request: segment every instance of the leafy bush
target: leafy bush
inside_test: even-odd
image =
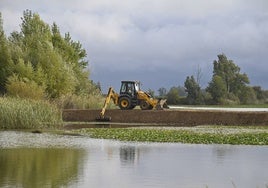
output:
[[[9,77],[7,87],[7,94],[8,96],[17,97],[28,99],[40,100],[45,98],[45,92],[44,88],[38,85],[33,81],[29,81],[29,80],[25,78],[24,80],[19,79],[16,75],[12,75],[14,76]]]

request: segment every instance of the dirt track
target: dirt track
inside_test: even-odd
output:
[[[106,110],[106,116],[110,116],[112,118],[111,122],[116,123],[133,123],[160,124],[176,126],[185,126],[208,125],[268,125],[268,112],[250,112],[224,111],[202,110],[151,110],[147,111],[139,110]],[[100,110],[63,110],[63,117],[64,121],[81,122],[94,122],[99,115]]]

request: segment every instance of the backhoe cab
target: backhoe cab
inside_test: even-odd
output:
[[[142,110],[150,110],[154,108],[160,110],[165,109],[163,108],[168,108],[166,101],[166,99],[156,99],[151,96],[147,93],[140,90],[140,82],[136,81],[121,81],[121,85],[120,92],[119,94],[116,93],[112,87],[110,87],[103,106],[102,110],[100,114],[100,118],[97,118],[97,120],[111,120],[111,118],[109,117],[104,117],[105,111],[107,107],[111,100],[112,99],[115,105],[120,107],[121,110],[129,110],[134,108],[139,105]]]
[[[131,109],[135,108],[138,104],[138,93],[140,90],[140,84],[139,82],[131,81],[123,81],[122,80],[121,85],[118,107],[119,105],[120,109],[125,110]]]

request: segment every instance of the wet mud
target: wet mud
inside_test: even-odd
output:
[[[268,112],[248,112],[226,111],[200,110],[141,110],[137,109],[133,110],[119,110],[116,109],[112,110],[107,110],[105,116],[111,117],[110,123],[128,123],[140,125],[147,124],[157,125],[159,124],[169,126],[186,126],[209,125],[259,125],[263,126],[268,125]],[[96,118],[99,117],[100,110],[63,110],[63,117],[64,121],[69,122],[96,122]],[[86,127],[86,124],[82,124],[80,125]]]

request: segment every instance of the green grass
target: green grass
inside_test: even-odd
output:
[[[34,129],[39,128],[37,129],[48,128],[58,128],[62,126],[62,118],[61,111],[56,107],[47,102],[43,101],[37,101],[14,98],[0,97],[0,129]]]
[[[249,129],[247,127],[241,128],[236,127],[228,128],[214,126],[213,128],[209,128],[209,126],[204,127],[184,128],[170,128],[172,129],[164,128],[105,128],[84,129],[72,131],[83,135],[87,135],[93,138],[114,139],[124,141],[152,142],[176,142],[183,143],[206,144],[222,144],[245,145],[268,145],[268,128],[262,127],[261,128]]]

